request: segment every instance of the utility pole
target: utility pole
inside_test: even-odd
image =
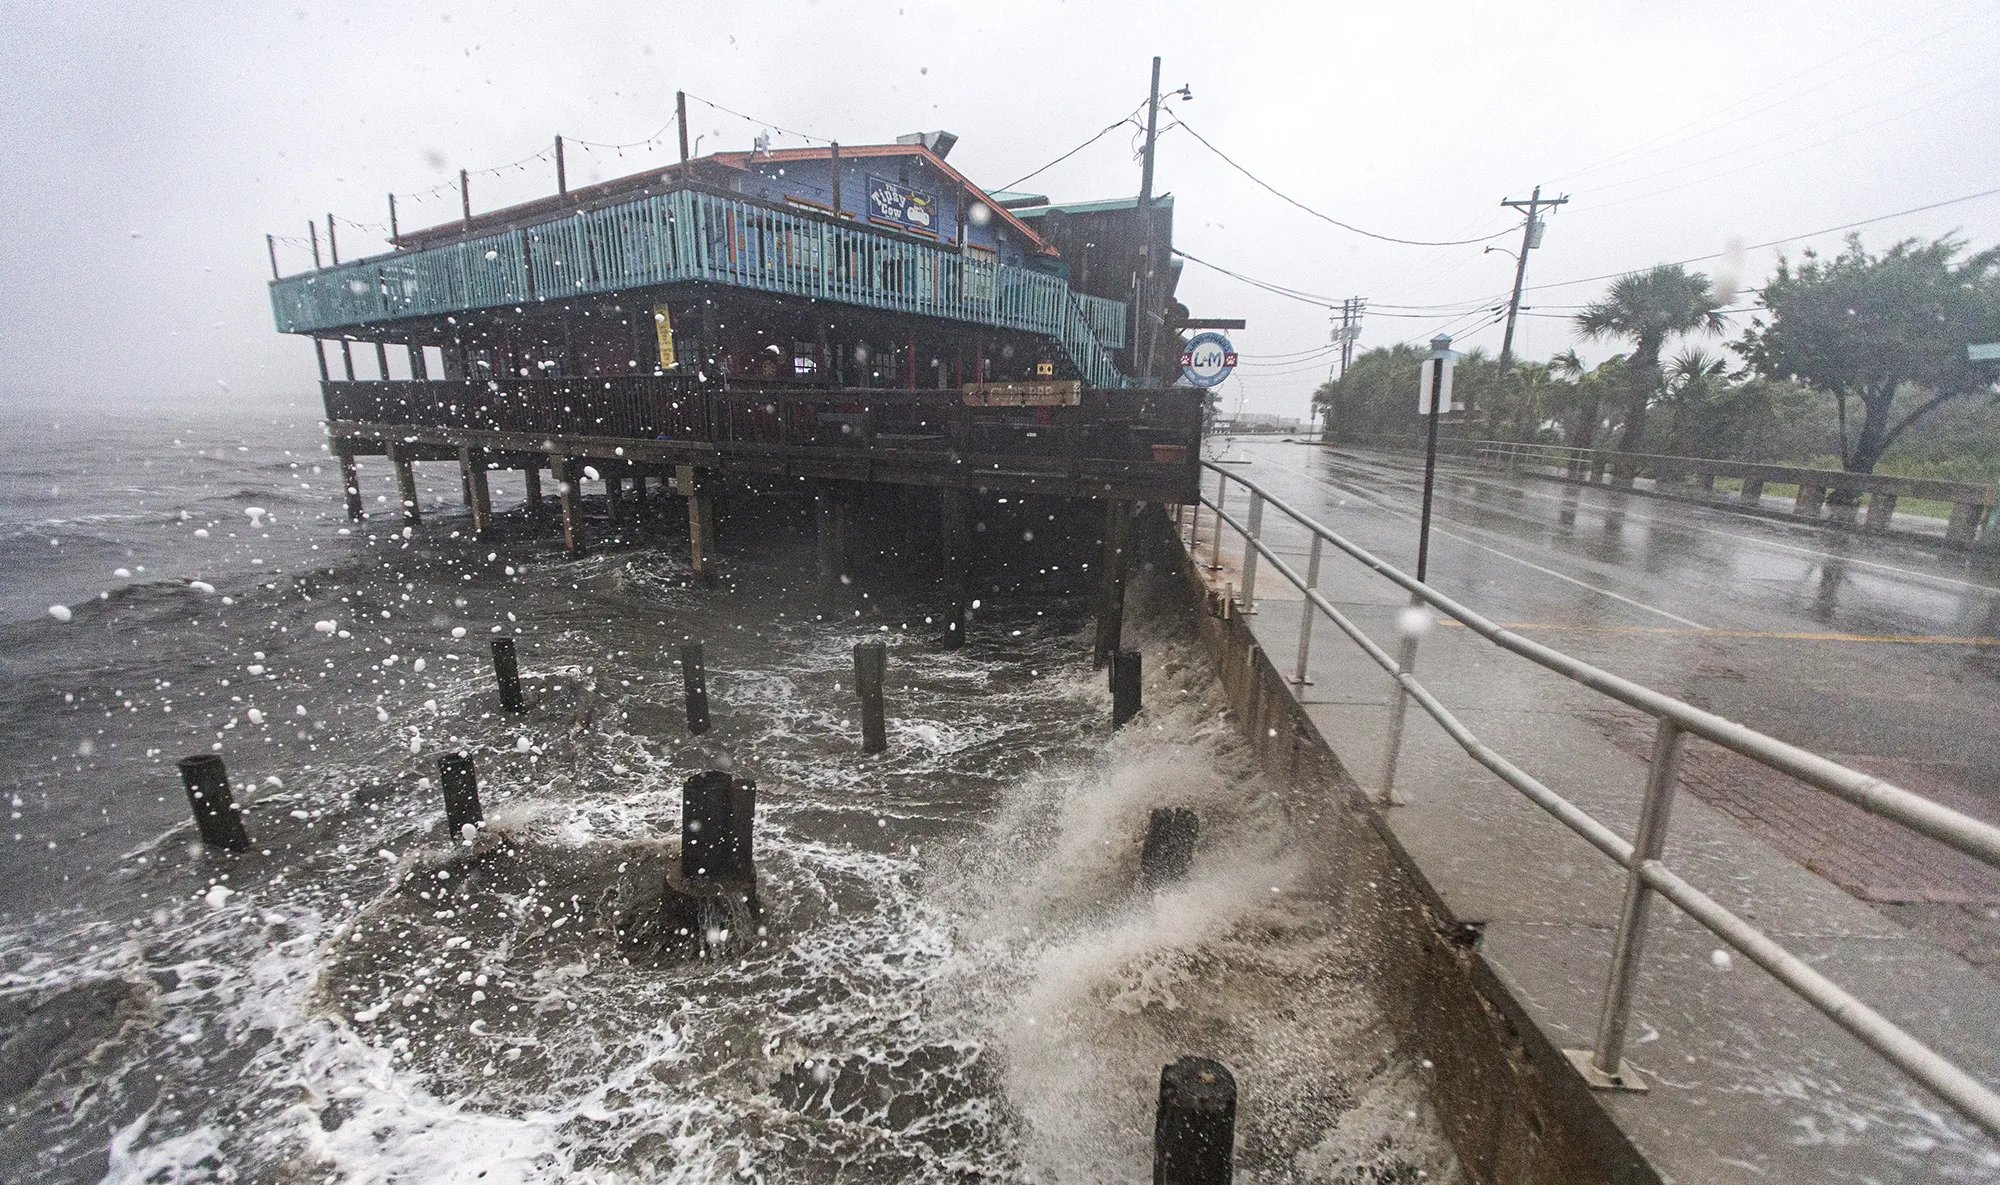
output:
[[[1526,211],[1521,250],[1517,258],[1516,275],[1507,314],[1499,363],[1502,383],[1510,372],[1512,357],[1512,344],[1525,276],[1525,270],[1529,251],[1541,246],[1543,227],[1539,214],[1540,208],[1560,206],[1569,200],[1567,195],[1545,201],[1539,198],[1540,187],[1537,185],[1528,201],[1503,200],[1502,206]]]
[[[1340,348],[1339,359],[1339,377],[1344,378],[1347,368],[1351,364],[1354,344],[1359,334],[1367,299],[1360,297],[1343,299],[1341,313],[1341,323],[1337,333]]]
[[[1152,205],[1161,59],[1156,55],[1152,60],[1151,79],[1142,170],[1142,183],[1136,211],[1140,240],[1138,269],[1134,278],[1134,305],[1131,317],[1138,375],[1142,382],[1152,377],[1153,332],[1152,317],[1149,311],[1154,300],[1151,282],[1156,270],[1156,262],[1152,257]]]

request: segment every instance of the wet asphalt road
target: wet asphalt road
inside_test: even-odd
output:
[[[1854,763],[1994,821],[2000,816],[2000,562],[1895,539],[1865,537],[1635,494],[1503,474],[1441,459],[1430,559],[1429,582],[1487,615],[1567,652],[1796,744]],[[1211,441],[1211,459],[1249,462],[1237,470],[1393,564],[1414,571],[1423,464],[1420,456],[1239,438]]]

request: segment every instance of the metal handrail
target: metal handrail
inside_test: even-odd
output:
[[[1223,524],[1245,540],[1246,578],[1261,560],[1302,593],[1309,607],[1303,612],[1294,682],[1305,684],[1313,609],[1324,615],[1392,678],[1395,688],[1381,790],[1392,806],[1404,704],[1413,699],[1470,756],[1629,872],[1595,1043],[1590,1051],[1567,1051],[1595,1087],[1617,1089],[1636,1085],[1621,1056],[1652,895],[1663,897],[1992,1136],[2000,1137],[2000,1096],[1667,868],[1662,859],[1684,735],[1696,735],[2000,868],[2000,828],[1623,678],[1511,632],[1345,539],[1243,476],[1204,460],[1218,478],[1216,500],[1200,495],[1190,547],[1198,540],[1200,506],[1208,506],[1217,517],[1213,560],[1219,565]],[[1414,676],[1418,633],[1404,629],[1400,653],[1393,656],[1317,590],[1323,544],[1330,544],[1410,593],[1412,606],[1429,605],[1501,648],[1654,717],[1658,727],[1636,839],[1630,842],[1484,743]],[[1262,540],[1262,512],[1266,504],[1307,530],[1313,540],[1305,578]],[[1227,486],[1233,480],[1251,495],[1247,523],[1225,510]]]

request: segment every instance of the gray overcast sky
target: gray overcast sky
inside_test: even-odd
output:
[[[1019,1],[1003,5],[857,0],[678,3],[31,4],[1,1],[0,230],[0,400],[138,403],[218,396],[312,396],[309,347],[271,329],[264,233],[301,236],[313,216],[384,222],[386,191],[412,193],[543,150],[552,135],[610,143],[642,140],[670,119],[677,87],[757,118],[758,124],[692,104],[702,149],[741,148],[771,124],[857,144],[938,127],[961,135],[951,161],[986,186],[1002,186],[1143,104],[1150,55],[1164,55],[1164,87],[1192,84],[1194,99],[1168,110],[1272,185],[1342,221],[1401,238],[1461,239],[1517,224],[1497,203],[1537,185],[1573,196],[1532,258],[1531,286],[1703,255],[2000,187],[2000,9],[1989,3],[1204,4]],[[1372,299],[1361,346],[1428,337],[1457,314],[1387,307],[1490,303],[1511,284],[1512,259],[1474,247],[1410,248],[1359,237],[1282,204],[1174,129],[1160,143],[1159,187],[1177,194],[1177,245],[1238,272],[1314,293]],[[1281,358],[1326,344],[1327,313],[1189,265],[1181,292],[1197,315],[1248,317],[1236,340],[1249,365],[1224,391],[1253,410],[1301,414],[1327,360]],[[1122,129],[1025,186],[1064,201],[1135,193],[1134,139]],[[1959,230],[1981,247],[2000,240],[2000,195],[1863,227],[1868,243]],[[1599,282],[1534,290],[1516,349],[1543,358],[1571,342],[1562,314],[1602,292]],[[552,165],[540,159],[473,181],[476,209],[552,190]],[[571,152],[575,183],[632,171],[663,155]],[[453,217],[456,194],[402,204],[406,227]],[[1767,273],[1777,249],[1748,252],[1745,285]],[[1497,325],[1460,338],[1498,351]],[[344,229],[345,255],[381,249]],[[288,272],[308,257],[285,247]]]

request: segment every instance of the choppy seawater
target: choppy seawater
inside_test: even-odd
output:
[[[690,589],[679,508],[566,560],[551,524],[507,512],[501,543],[470,541],[451,466],[423,467],[430,519],[408,540],[385,515],[349,532],[315,423],[302,415],[89,416],[7,412],[0,456],[0,771],[11,812],[0,869],[0,1177],[19,1182],[921,1181],[1134,1182],[1149,1180],[1153,1093],[1161,1064],[1190,1051],[1231,1064],[1240,1086],[1239,1180],[1336,1182],[1456,1180],[1456,1169],[1423,1100],[1421,1071],[1394,1054],[1328,914],[1312,842],[1244,752],[1182,623],[1142,607],[1127,630],[1147,656],[1146,714],[1114,737],[1101,675],[1089,668],[1086,576],[1042,506],[990,508],[987,595],[963,651],[940,650],[922,616],[936,602],[922,550],[864,559],[837,609],[815,601],[803,503],[733,500],[723,518],[724,586]],[[611,896],[662,868],[677,839],[680,780],[712,766],[755,777],[763,932],[743,954],[683,963],[633,957],[612,934]],[[255,843],[240,857],[196,845],[173,759],[212,749],[225,756]],[[1190,881],[1156,896],[1136,889],[1139,839],[1153,805],[1196,805],[1204,835]],[[860,754],[849,651],[864,636],[890,639],[890,753]],[[478,761],[488,823],[476,855],[454,847],[432,782],[438,753],[463,749]],[[706,643],[715,729],[697,741],[681,725],[675,647],[689,637]],[[518,636],[532,711],[499,713],[486,652],[495,627]],[[996,540],[1041,527],[1003,571]],[[371,506],[391,491],[380,462],[363,472]],[[495,482],[502,508],[518,504],[518,485]]]

